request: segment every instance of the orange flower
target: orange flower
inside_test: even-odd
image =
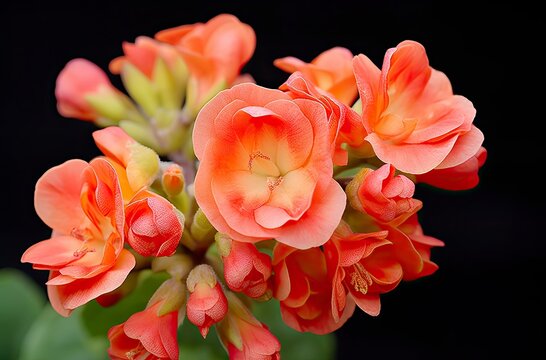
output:
[[[252,244],[235,241],[223,236],[217,238],[217,242],[219,251],[222,256],[224,267],[224,276],[226,283],[231,290],[238,292],[242,292],[252,298],[258,298],[264,296],[270,289],[270,284],[269,280],[272,273],[271,258],[266,254],[259,252],[256,247]]]
[[[466,190],[471,189],[478,185],[479,181],[478,171],[485,163],[487,156],[487,150],[483,147],[480,148],[476,154],[463,163],[453,167],[442,169],[436,169],[424,174],[417,176],[417,182],[425,183],[440,188],[448,190]]]
[[[330,142],[332,149],[332,158],[335,165],[347,165],[348,159],[348,155],[346,150],[341,147],[345,143],[356,148],[360,147],[364,141],[365,131],[363,127],[358,114],[350,108],[326,93],[319,90],[310,82],[304,78],[300,72],[294,72],[284,84],[280,86],[280,89],[287,92],[293,99],[307,99],[319,102],[324,108],[328,118]]]
[[[344,104],[350,106],[352,105],[357,95],[357,91],[355,79],[353,74],[352,63],[353,55],[350,50],[340,47],[335,47],[322,53],[309,63],[306,63],[294,57],[287,57],[278,59],[274,61],[274,65],[284,71],[291,73],[299,71],[308,79],[321,89],[326,91],[331,94]]]
[[[415,184],[409,179],[402,175],[395,175],[395,168],[391,165],[386,164],[376,170],[366,168],[362,169],[349,184],[346,189],[350,203],[355,209],[366,213],[381,223],[393,223],[400,224],[422,207],[422,202],[413,198],[415,188]]]
[[[126,225],[127,241],[135,251],[144,256],[170,256],[175,252],[183,232],[184,216],[172,204],[162,197],[148,190],[149,185],[153,182],[159,171],[159,159],[156,153],[141,145],[126,134],[120,127],[109,127],[94,132],[93,136],[97,145],[107,157],[107,159],[117,172],[120,179],[122,193],[126,203]]]
[[[328,272],[325,255],[318,247],[305,250],[299,250],[279,243],[275,246],[273,256],[273,266],[275,274],[274,283],[274,295],[280,302],[281,315],[285,323],[291,327],[301,332],[311,332],[317,334],[325,334],[336,330],[341,327],[354,312],[355,304],[352,298],[348,298],[341,314],[334,315],[332,309],[332,282]]]
[[[227,300],[220,284],[217,279],[213,269],[208,265],[201,264],[194,268],[188,276],[186,283],[190,294],[186,307],[187,317],[192,323],[198,327],[204,339],[207,335],[210,327],[225,317],[228,307]]]
[[[224,88],[230,86],[236,79],[243,65],[247,63],[254,51],[256,43],[255,33],[249,25],[241,23],[234,15],[222,14],[213,18],[204,24],[200,23],[185,25],[161,31],[155,35],[157,40],[176,46],[188,67],[195,84],[189,86],[194,86],[197,99],[202,99],[221,82],[224,82]]]
[[[107,293],[119,287],[135,265],[135,260],[132,254],[124,248],[124,210],[119,182],[115,172],[108,162],[103,159],[96,159],[89,163],[79,160],[72,160],[49,170],[37,182],[35,196],[35,205],[37,213],[44,222],[53,229],[54,234],[51,239],[40,242],[30,247],[23,255],[21,261],[32,263],[35,269],[50,270],[50,276],[47,285],[49,298],[54,309],[63,316],[68,316],[72,310],[103,294]]]
[[[113,86],[106,75],[98,66],[87,60],[83,59],[74,59],[69,62],[60,73],[57,79],[55,93],[58,111],[64,116],[90,121],[97,120],[100,116],[96,108],[93,106],[92,99],[97,97],[108,98],[114,100],[122,95]],[[112,101],[111,105],[115,105]]]
[[[272,333],[268,330],[267,326],[256,319],[251,312],[241,301],[237,296],[232,293],[228,293],[229,310],[227,316],[218,324],[217,329],[219,337],[229,354],[229,360],[279,360],[281,345]]]
[[[179,354],[177,339],[178,315],[178,311],[173,311],[160,316],[159,313],[162,303],[160,301],[140,312],[133,314],[125,323],[117,325],[111,328],[108,333],[108,337],[110,341],[110,346],[108,353],[111,359],[116,360],[136,359],[153,360],[178,360]]]
[[[395,48],[387,50],[381,71],[365,55],[358,55],[353,62],[357,84],[362,102],[362,120],[367,133],[366,140],[370,142],[378,158],[384,162],[393,164],[398,170],[413,174],[422,174],[435,169],[451,168],[465,162],[477,152],[483,141],[483,134],[472,123],[476,112],[471,102],[462,96],[454,95],[448,78],[442,73],[431,68],[424,48],[421,44],[411,41],[404,41]]]
[[[346,199],[344,191],[332,177],[333,168],[328,133],[328,120],[323,106],[318,102],[305,99],[292,100],[288,95],[280,91],[266,89],[253,84],[241,84],[219,94],[202,109],[196,121],[193,136],[195,153],[200,162],[195,182],[195,196],[199,205],[213,226],[237,241],[254,242],[271,238],[300,249],[321,245],[328,240],[338,224],[344,210]]]
[[[336,320],[342,316],[347,303],[347,298],[349,294],[359,307],[369,315],[376,316],[380,313],[380,294],[388,292],[395,288],[402,279],[403,272],[401,266],[393,255],[391,243],[386,239],[387,231],[371,233],[353,233],[348,224],[342,222],[330,240],[324,247],[329,271],[333,274],[332,289],[332,299],[333,315]]]

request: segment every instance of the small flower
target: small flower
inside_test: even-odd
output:
[[[332,284],[331,277],[328,272],[325,254],[317,247],[305,250],[299,250],[280,243],[275,246],[273,256],[273,268],[275,273],[274,282],[274,297],[280,301],[281,314],[285,323],[300,332],[311,332],[317,334],[327,334],[340,328],[353,313],[356,306],[352,298],[348,298],[341,315],[334,317],[332,309]]]
[[[194,325],[198,326],[203,339],[207,336],[210,326],[223,319],[226,314],[228,305],[226,297],[213,269],[208,265],[202,264],[194,268],[190,273],[186,281],[188,290],[191,292],[186,307],[187,317]]]
[[[366,213],[381,223],[395,223],[399,224],[403,222],[410,216],[418,211],[422,206],[422,202],[413,198],[415,188],[415,184],[409,179],[402,175],[395,175],[395,168],[391,165],[386,164],[375,170],[365,168],[361,170],[349,184],[346,189],[351,206],[356,209]]]
[[[126,112],[128,104],[128,99],[112,85],[107,76],[100,68],[88,60],[82,59],[74,59],[67,64],[60,73],[57,79],[55,93],[57,100],[57,106],[60,113],[64,116],[90,121],[96,121],[102,116],[119,121]]]
[[[123,202],[118,178],[112,166],[105,159],[95,159],[90,163],[80,160],[72,160],[47,171],[37,182],[35,196],[35,206],[38,214],[46,224],[52,228],[54,234],[51,239],[40,242],[30,247],[23,255],[21,261],[33,263],[35,269],[50,270],[50,275],[47,284],[49,298],[54,309],[63,316],[68,316],[72,310],[104,294],[112,291],[121,285],[135,265],[135,260],[132,254],[124,248],[124,213]]]
[[[253,84],[241,84],[219,94],[201,110],[195,124],[193,140],[195,153],[200,162],[195,182],[195,195],[197,202],[213,226],[219,231],[238,241],[255,242],[265,239],[274,238],[283,243],[302,249],[320,245],[327,241],[339,222],[345,207],[346,199],[344,191],[332,177],[333,167],[330,151],[328,121],[324,107],[318,102],[305,99],[292,99],[282,91],[266,89]]]
[[[237,296],[232,293],[228,293],[229,301],[229,310],[227,315],[217,326],[218,335],[224,346],[228,352],[230,360],[279,360],[281,345],[274,335],[269,331],[266,325],[259,322]]]
[[[395,288],[402,279],[403,273],[402,267],[398,262],[393,254],[391,243],[386,238],[388,231],[369,233],[353,233],[347,223],[342,222],[333,235],[331,239],[324,247],[329,271],[333,274],[332,287],[332,299],[333,315],[336,320],[342,316],[347,303],[347,296],[351,296],[358,306],[369,315],[376,316],[380,313],[380,302],[379,295]]]
[[[353,110],[327,93],[318,89],[299,72],[295,72],[289,78],[279,89],[285,91],[294,99],[307,99],[316,101],[323,106],[328,118],[330,144],[332,148],[332,158],[335,165],[347,166],[348,158],[347,150],[342,147],[344,143],[354,148],[360,148],[364,144],[365,131],[360,120],[360,116]]]
[[[483,141],[483,134],[472,124],[476,111],[471,102],[462,96],[454,95],[449,81],[445,74],[431,68],[424,48],[421,44],[411,41],[404,41],[395,48],[388,49],[381,71],[364,55],[359,55],[353,60],[354,71],[362,102],[362,120],[367,133],[366,139],[372,146],[378,158],[384,162],[392,164],[398,170],[412,174],[422,174],[435,169],[451,168],[465,162],[477,152]]]
[[[271,292],[270,279],[272,272],[271,260],[269,256],[258,251],[255,245],[236,241],[224,235],[216,235],[219,251],[222,256],[224,267],[224,276],[226,283],[231,290],[238,292],[242,292],[252,298],[259,298]]]
[[[287,57],[278,59],[273,62],[275,66],[289,73],[293,73],[299,71],[319,88],[331,94],[340,101],[348,106],[352,105],[357,95],[357,89],[352,67],[353,55],[350,50],[340,47],[335,47],[322,53],[309,63],[306,63],[294,57]]]
[[[479,181],[478,171],[485,163],[487,156],[487,150],[483,147],[480,148],[476,154],[463,163],[453,167],[442,169],[435,169],[427,173],[417,176],[417,182],[426,183],[433,186],[447,190],[466,190],[474,188],[478,185]]]
[[[134,314],[125,323],[117,325],[111,328],[108,333],[110,344],[108,351],[110,358],[114,360],[143,359],[150,360],[154,359],[161,360],[178,360],[179,354],[177,339],[178,311],[176,310],[163,315],[159,315],[158,311],[162,304],[160,301],[142,311]]]

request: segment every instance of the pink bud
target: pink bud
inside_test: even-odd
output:
[[[144,256],[170,256],[175,252],[183,232],[183,215],[176,210],[173,205],[163,198],[147,191],[142,191],[126,208],[127,240],[133,249],[140,254]]]
[[[179,194],[184,189],[185,181],[182,169],[179,165],[173,163],[168,166],[164,171],[162,177],[162,185],[163,189],[168,196],[175,196]]]
[[[100,93],[117,92],[109,80],[106,74],[98,66],[87,60],[79,58],[70,61],[63,69],[57,78],[55,94],[57,99],[57,107],[62,116],[76,118],[83,120],[92,121],[99,116],[86,99],[86,96]]]
[[[232,240],[231,243],[231,248],[228,255],[223,257],[224,265],[224,276],[227,284],[232,291],[241,292],[252,298],[257,298],[263,296],[270,288],[269,278],[271,277],[272,266],[270,257],[263,253],[259,252],[253,244],[240,242]]]
[[[227,312],[228,306],[226,297],[217,279],[213,269],[208,265],[203,264],[194,268],[190,273],[187,280],[187,287],[190,293],[186,309],[187,317],[194,325],[198,326],[204,339],[208,333],[210,326],[222,320]]]

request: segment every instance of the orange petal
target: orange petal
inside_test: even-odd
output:
[[[484,138],[483,133],[476,127],[472,124],[471,130],[468,132],[458,137],[454,145],[452,150],[449,154],[437,168],[440,169],[453,167],[461,164],[476,154],[482,145]]]
[[[65,265],[80,258],[76,254],[82,245],[82,241],[70,236],[58,236],[47,240],[45,240],[31,246],[22,256],[21,261],[40,265],[42,267],[49,267],[53,268]]]

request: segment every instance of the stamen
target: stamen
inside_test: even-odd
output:
[[[272,191],[283,182],[283,177],[281,176],[277,178],[268,177],[267,181],[267,185],[270,191]]]
[[[350,278],[350,283],[354,288],[357,291],[363,294],[366,294],[369,288],[373,282],[371,277],[362,264],[356,263],[353,267],[354,271],[350,274],[351,280]]]
[[[261,158],[266,160],[270,160],[270,157],[269,157],[259,151],[249,155],[248,168],[250,172],[252,169],[252,164],[255,158]]]

